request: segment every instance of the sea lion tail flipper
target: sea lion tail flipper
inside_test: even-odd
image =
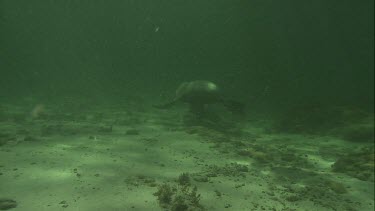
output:
[[[153,105],[154,108],[163,109],[168,109],[175,105],[176,103],[176,101],[172,101],[164,104],[158,105]]]

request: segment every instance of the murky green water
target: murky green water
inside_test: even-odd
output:
[[[0,208],[22,210],[186,210],[373,210],[374,202],[374,0],[336,0],[296,1],[261,0],[171,1],[136,1],[54,0],[22,1],[0,0]],[[205,92],[194,95],[177,93],[177,103],[167,109],[162,110],[152,107],[172,101],[178,88],[184,81],[209,80],[219,87],[219,98]]]

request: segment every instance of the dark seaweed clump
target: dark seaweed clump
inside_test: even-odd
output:
[[[17,206],[17,202],[15,200],[4,198],[0,198],[0,210],[6,210],[14,208],[18,207]]]
[[[204,210],[204,207],[200,203],[201,196],[198,194],[198,190],[197,186],[190,186],[190,177],[188,173],[182,173],[177,180],[179,184],[178,186],[172,185],[165,183],[159,186],[157,192],[154,193],[158,200],[159,204],[162,208],[167,209],[173,211],[179,211]]]
[[[181,185],[183,186],[190,185],[190,178],[189,173],[182,173],[178,178],[178,180],[177,180],[180,186]]]

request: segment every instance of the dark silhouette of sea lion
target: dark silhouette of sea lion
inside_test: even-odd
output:
[[[206,105],[211,104],[215,104],[219,103],[225,106],[231,112],[240,114],[244,113],[244,103],[224,98],[221,93],[220,90],[216,84],[212,82],[203,80],[196,80],[198,81],[184,82],[177,88],[175,96],[173,100],[164,104],[160,105],[153,106],[160,109],[169,109],[177,103],[182,102],[189,104],[190,111],[195,114],[201,115],[205,113]]]

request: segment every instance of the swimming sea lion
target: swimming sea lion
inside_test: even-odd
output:
[[[164,104],[153,106],[161,109],[167,109],[175,105],[176,103],[181,102],[188,103],[190,107],[190,112],[197,114],[203,114],[205,110],[205,106],[208,104],[212,104],[219,103],[223,104],[229,111],[237,113],[243,113],[244,109],[244,104],[236,101],[223,98],[220,91],[219,87],[214,83],[209,81],[201,80],[186,82],[183,83],[177,88],[175,96],[173,100]]]

